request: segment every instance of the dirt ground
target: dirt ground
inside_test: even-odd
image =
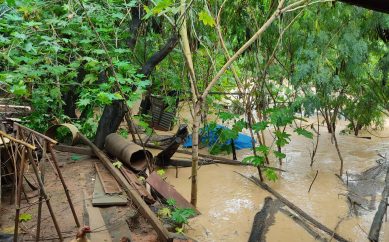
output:
[[[67,185],[81,226],[86,225],[90,226],[92,231],[88,236],[91,241],[120,241],[121,237],[125,236],[129,237],[132,241],[145,241],[150,242],[157,241],[157,237],[156,233],[143,217],[139,214],[130,201],[124,206],[117,206],[98,208],[92,206],[92,197],[96,172],[95,173],[94,162],[100,162],[88,156],[71,154],[66,152],[57,152],[60,164],[62,174]],[[46,162],[45,167],[45,187],[51,203],[60,228],[65,241],[70,241],[75,238],[77,232],[77,228],[69,206],[61,183],[50,164]],[[21,222],[19,234],[24,241],[35,241],[38,207],[38,197],[36,191],[26,191],[29,198],[29,203],[22,198],[21,213],[27,213],[32,215],[32,219],[26,222]],[[9,203],[10,193],[3,193],[3,200],[1,205],[0,228],[0,233],[13,233],[14,229],[15,206]],[[58,236],[51,218],[48,211],[46,204],[43,204],[42,209],[41,241],[59,241]],[[31,172],[31,169],[26,172]]]

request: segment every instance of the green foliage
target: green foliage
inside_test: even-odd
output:
[[[313,135],[312,132],[307,131],[306,129],[300,128],[296,128],[294,131],[299,135],[301,135],[309,139],[313,139]]]
[[[174,207],[176,206],[176,200],[171,198],[169,198],[169,200],[168,198],[166,202],[169,206]]]
[[[275,171],[273,170],[275,169],[268,168],[266,169],[265,170],[265,175],[268,180],[275,182],[278,178],[278,177]]]
[[[31,220],[32,219],[32,215],[28,213],[23,213],[19,215],[19,221],[22,222],[27,222]]]
[[[209,14],[206,10],[201,10],[203,11],[199,12],[198,16],[200,21],[202,21],[203,24],[206,25],[213,27],[216,24],[214,19]]]
[[[123,128],[121,128],[118,130],[119,136],[120,134],[123,138],[127,139],[129,134],[128,130]]]
[[[177,208],[172,212],[171,217],[171,219],[173,223],[179,226],[188,223],[188,219],[196,215],[196,213],[193,209],[189,208]]]
[[[73,154],[71,156],[71,160],[76,161],[77,161],[81,159],[81,156]]]
[[[172,213],[170,208],[166,207],[164,207],[158,210],[158,216],[163,218],[167,218],[171,217]]]
[[[161,169],[159,169],[158,171],[157,169],[157,174],[161,176],[162,177],[166,174],[165,170]]]
[[[242,161],[242,163],[247,164],[251,164],[255,166],[260,166],[264,164],[264,162],[265,158],[262,156],[249,156],[245,157]]]
[[[276,157],[282,159],[286,158],[286,154],[283,153],[278,151],[273,150],[273,152],[275,156]]]
[[[277,146],[282,147],[289,143],[291,141],[290,137],[291,135],[284,131],[282,131],[276,130],[274,133],[277,139],[276,138],[276,142]]]
[[[117,160],[111,164],[118,169],[119,169],[123,166],[122,162],[121,162]]]

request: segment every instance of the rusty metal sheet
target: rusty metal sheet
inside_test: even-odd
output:
[[[118,194],[122,193],[122,190],[117,182],[111,174],[107,171],[102,163],[95,163],[95,167],[99,177],[104,189],[104,192],[108,194]]]
[[[174,187],[169,184],[165,181],[154,171],[154,172],[150,174],[146,181],[154,190],[164,198],[167,199],[174,199],[176,202],[176,206],[179,208],[190,208],[194,209],[197,213],[197,215],[201,213],[191,204],[180,194],[174,189]]]
[[[126,179],[135,190],[136,190],[146,203],[151,204],[155,203],[155,200],[147,190],[142,184],[139,180],[137,176],[130,170],[124,167],[121,167],[120,170]]]

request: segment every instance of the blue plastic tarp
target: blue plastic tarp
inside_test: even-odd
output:
[[[215,125],[217,126],[213,130],[209,130],[208,127],[200,129],[201,139],[201,143],[206,144],[209,146],[211,146],[216,142],[218,141],[218,132],[216,132],[220,129],[230,129],[224,126],[220,125]],[[239,133],[237,138],[235,140],[234,138],[235,149],[238,150],[248,148],[252,148],[252,140],[250,136]],[[183,145],[183,147],[187,148],[192,147],[192,135],[189,135],[186,139]],[[231,139],[224,143],[227,145],[231,144]]]

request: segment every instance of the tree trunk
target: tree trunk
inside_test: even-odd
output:
[[[112,133],[115,133],[123,119],[126,112],[127,112],[126,107],[123,101],[113,101],[112,104],[105,106],[103,113],[99,121],[99,125],[98,126],[94,143],[95,143],[98,148],[102,149],[104,146],[106,136]]]
[[[343,171],[343,167],[344,163],[343,158],[341,154],[340,149],[338,145],[337,139],[334,131],[332,134],[332,135],[335,145],[335,147],[337,151],[339,158],[341,162],[339,175],[341,176],[339,177],[342,177]]]
[[[109,134],[116,131],[124,117],[126,111],[124,103],[120,102],[117,102],[110,105],[105,106],[103,113],[100,119],[98,128],[96,134],[95,144],[100,148],[104,143],[105,137]],[[138,73],[148,77],[157,65],[174,49],[178,42],[178,37],[176,33],[175,32],[171,38],[168,41],[160,50],[150,57]]]
[[[199,130],[201,118],[201,108],[202,104],[199,100],[194,106],[194,118],[193,122],[192,139],[192,161],[191,182],[191,204],[196,207],[197,203],[197,175],[199,156]]]
[[[72,119],[76,119],[77,118],[76,111],[76,102],[78,98],[78,94],[75,93],[74,88],[70,88],[68,91],[69,92],[63,92],[62,95],[62,100],[64,101],[63,110],[65,115]]]

